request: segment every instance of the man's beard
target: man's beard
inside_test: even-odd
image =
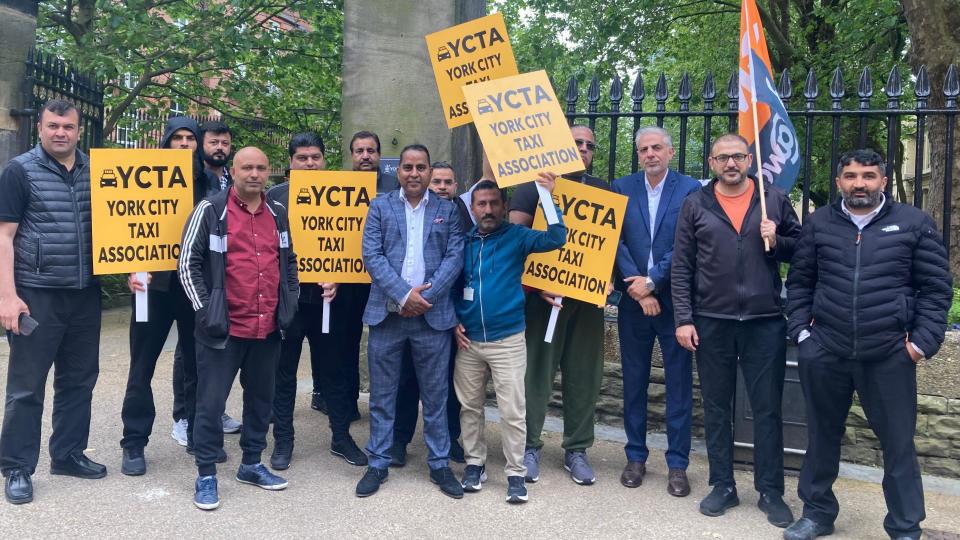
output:
[[[222,158],[218,158],[210,155],[205,152],[202,152],[202,157],[204,162],[209,165],[215,167],[222,167],[226,165],[229,160],[229,156],[226,154],[220,154],[224,156]]]
[[[865,208],[870,209],[875,208],[880,204],[882,195],[881,189],[873,192],[868,191],[864,192],[866,196],[864,197],[854,197],[854,192],[843,192],[842,197],[845,205],[849,208]]]

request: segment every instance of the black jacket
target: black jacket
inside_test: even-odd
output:
[[[779,263],[791,261],[796,241],[800,235],[800,224],[789,199],[781,190],[765,183],[765,197],[768,218],[778,224],[776,247],[766,254],[760,233],[761,213],[756,178],[754,193],[738,235],[715,195],[716,178],[704,188],[691,194],[685,199],[678,218],[672,262],[671,281],[676,326],[692,324],[695,315],[724,319],[745,320],[782,315],[781,295],[782,283],[779,273]]]
[[[92,238],[89,161],[84,153],[77,151],[73,172],[68,172],[38,144],[35,148],[14,158],[9,166],[21,166],[28,181],[29,191],[24,212],[13,241],[15,282],[17,287],[82,289],[97,283],[92,273]]]
[[[227,197],[231,190],[225,190],[203,200],[195,207],[186,224],[182,241],[182,251],[178,263],[178,272],[181,284],[196,313],[195,334],[198,341],[213,348],[224,348],[229,334],[229,316],[225,291],[227,240]],[[280,281],[278,285],[278,305],[276,317],[277,324],[282,333],[288,329],[296,313],[299,293],[295,256],[290,239],[288,218],[285,206],[268,198],[263,202],[275,220],[280,243],[279,252]]]
[[[806,220],[787,279],[789,335],[796,340],[802,330],[809,329],[813,340],[830,352],[844,358],[860,360],[880,360],[904,349],[906,333],[928,358],[938,351],[943,341],[952,294],[952,280],[944,247],[932,219],[921,210],[887,199],[879,213],[860,231],[843,211],[839,202],[819,209]]]

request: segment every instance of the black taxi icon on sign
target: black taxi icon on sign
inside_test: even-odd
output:
[[[103,188],[111,187],[114,188],[118,187],[118,183],[116,175],[113,169],[105,169],[100,177],[100,187]]]
[[[311,199],[310,194],[307,188],[301,188],[298,193],[296,199],[296,204],[304,204],[308,205],[311,203]]]
[[[446,46],[440,46],[437,50],[437,61],[439,62],[451,59],[451,54],[449,50]]]

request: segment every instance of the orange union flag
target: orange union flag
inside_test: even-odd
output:
[[[747,140],[754,155],[754,173],[758,167],[762,167],[763,177],[788,193],[798,176],[800,166],[798,141],[795,129],[790,120],[773,81],[772,70],[763,30],[755,0],[743,0],[741,11],[741,30],[739,64],[739,134]],[[759,157],[757,154],[757,140],[759,140]]]

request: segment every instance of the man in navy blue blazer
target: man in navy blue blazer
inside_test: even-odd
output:
[[[670,134],[660,127],[645,127],[638,130],[635,140],[639,161],[643,171],[614,180],[613,190],[629,198],[616,259],[618,288],[626,293],[619,304],[618,323],[624,391],[624,420],[627,439],[625,450],[628,462],[619,480],[625,487],[636,488],[642,484],[649,451],[646,445],[647,417],[647,393],[654,340],[658,340],[662,351],[666,391],[666,420],[668,439],[666,458],[669,469],[667,492],[680,498],[690,493],[686,471],[690,449],[692,405],[692,355],[676,342],[674,320],[670,289],[670,274],[676,222],[683,201],[687,195],[701,188],[699,181],[668,168],[674,152]]]

